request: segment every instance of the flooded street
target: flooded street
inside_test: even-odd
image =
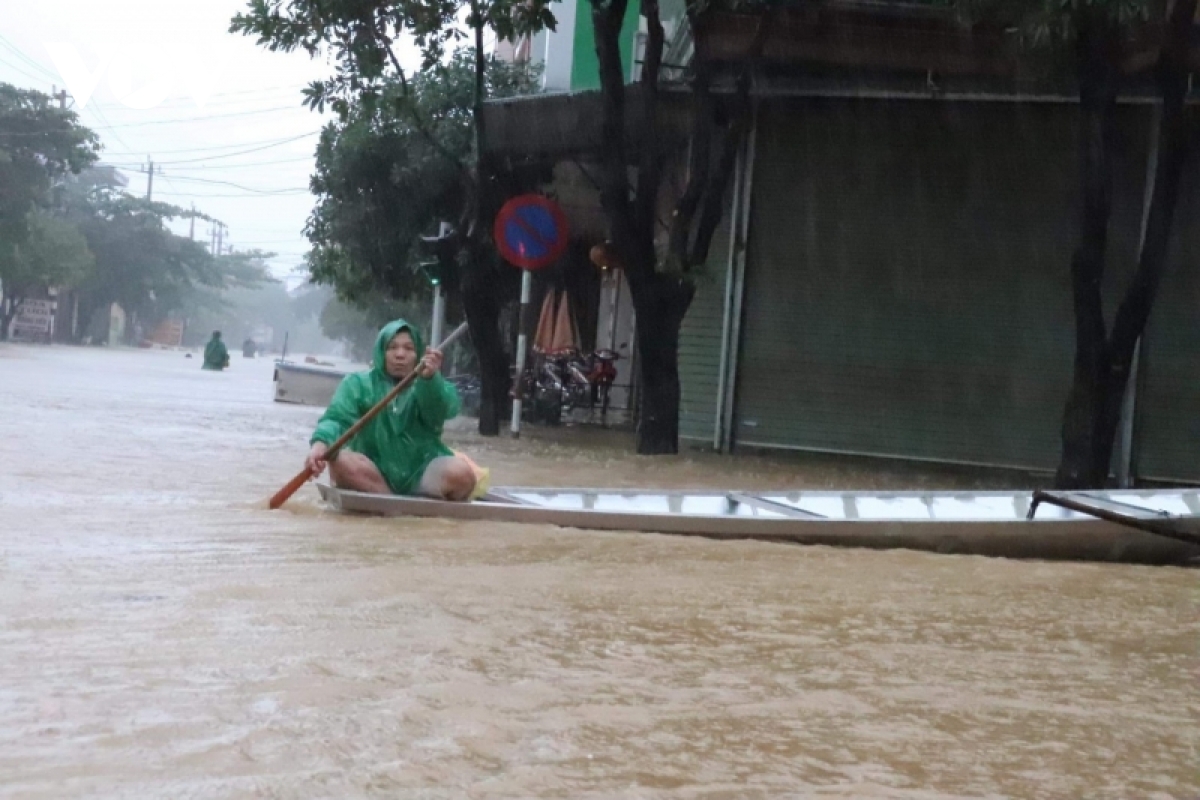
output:
[[[266,511],[266,499],[300,469],[317,410],[272,403],[271,362],[234,359],[228,374],[207,373],[177,352],[0,346],[0,797],[597,797],[1180,798],[1200,795],[1199,573],[1177,568],[1047,563],[565,530],[547,527],[343,517],[324,510],[307,486],[281,512]],[[495,484],[863,488],[864,476],[811,462],[715,458],[639,459],[594,432],[572,434],[587,450],[544,437],[484,442],[461,425],[452,441],[492,469]],[[915,480],[882,474],[882,484]]]

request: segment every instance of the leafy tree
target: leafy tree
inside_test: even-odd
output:
[[[86,240],[74,224],[37,209],[26,217],[26,232],[21,243],[0,245],[0,278],[3,282],[5,297],[0,309],[0,340],[7,338],[9,327],[21,304],[26,298],[50,288],[67,288],[75,285],[87,276],[93,267],[95,259],[88,247]]]
[[[660,136],[656,125],[665,34],[658,0],[641,0],[640,11],[648,34],[641,69],[638,101],[643,104],[640,127],[628,135],[626,74],[620,53],[620,39],[629,0],[590,0],[602,95],[601,202],[609,224],[610,240],[604,247],[604,259],[624,269],[636,313],[640,394],[636,448],[640,454],[669,454],[678,452],[679,403],[678,346],[681,325],[695,292],[695,274],[706,261],[713,237],[723,215],[726,189],[748,127],[750,74],[771,28],[766,4],[749,0],[721,3],[704,0],[686,0],[686,13],[694,38],[706,35],[705,16],[729,7],[760,13],[759,32],[737,73],[737,90],[730,102],[717,103],[710,89],[715,70],[697,46],[689,71],[693,124],[688,147],[686,187],[674,197],[665,249],[658,248],[659,211],[668,167],[681,145]]]
[[[0,241],[11,244],[19,242],[27,235],[26,220],[33,209],[48,202],[49,190],[56,180],[69,173],[77,173],[96,160],[100,142],[93,132],[79,124],[77,115],[72,111],[59,108],[52,97],[40,92],[20,89],[6,83],[0,83]]]
[[[273,279],[269,279],[256,286],[219,289],[200,288],[177,313],[185,320],[184,344],[188,346],[204,345],[213,330],[221,330],[232,348],[236,347],[261,324],[272,328],[272,339],[265,343],[270,349],[281,350],[286,335],[290,350],[316,351],[332,344],[320,336],[316,320],[303,306],[291,297],[283,284]]]
[[[429,278],[417,265],[431,257],[420,249],[419,236],[437,229],[439,221],[458,217],[466,201],[466,189],[456,165],[443,156],[441,149],[461,160],[469,159],[472,146],[471,100],[474,89],[473,55],[459,48],[448,61],[421,72],[405,86],[393,82],[374,101],[356,100],[348,108],[345,120],[327,127],[319,142],[313,188],[319,199],[306,231],[314,246],[309,261],[313,281],[336,287],[343,299],[366,301],[380,293],[399,301],[428,290]],[[537,74],[526,67],[492,60],[487,61],[487,94],[501,97],[533,92]],[[439,143],[438,151],[412,122],[411,103]],[[457,274],[441,276],[449,286],[459,285]]]
[[[58,107],[50,96],[33,90],[23,90],[6,83],[0,83],[0,289],[5,299],[0,311],[0,339],[7,335],[8,325],[24,297],[35,290],[78,278],[78,273],[86,268],[86,246],[81,249],[75,232],[39,211],[51,203],[50,189],[63,176],[78,172],[96,160],[99,143],[94,133],[79,124],[76,113]]]
[[[483,31],[490,28],[501,40],[532,33],[555,24],[548,0],[272,0],[251,0],[247,11],[234,17],[230,31],[257,36],[259,43],[273,50],[304,50],[311,55],[326,54],[335,64],[334,74],[326,81],[314,83],[306,91],[308,102],[317,109],[329,105],[346,123],[359,103],[368,110],[380,103],[392,103],[395,119],[407,114],[411,126],[456,173],[463,185],[461,206],[451,218],[456,224],[452,244],[459,269],[448,288],[458,294],[471,327],[473,343],[479,355],[482,381],[481,434],[497,435],[507,398],[508,359],[498,332],[499,308],[515,283],[511,269],[504,269],[490,244],[487,221],[492,217],[506,188],[496,181],[497,173],[482,160],[482,106],[488,87]],[[453,144],[438,134],[420,102],[411,102],[412,85],[393,48],[402,35],[410,37],[422,51],[425,72],[436,68],[466,35],[458,20],[463,19],[473,34],[473,88],[470,107],[473,127],[472,159],[463,159]],[[328,263],[317,263],[317,271],[352,270],[343,254]],[[402,92],[388,91],[398,85]]]
[[[335,298],[326,304],[319,316],[321,331],[329,338],[349,344],[352,357],[356,360],[365,363],[372,361],[375,340],[381,327],[388,321],[399,318],[417,320],[426,316],[430,308],[412,301],[404,302],[378,296],[374,301],[364,305],[346,303]]]
[[[167,220],[189,217],[193,212],[165,203],[152,202],[124,194],[103,180],[81,182],[65,187],[63,202],[65,216],[80,228],[95,256],[95,269],[78,285],[81,319],[88,320],[114,302],[148,326],[172,313],[204,302],[203,290],[254,286],[270,279],[263,260],[271,255],[256,250],[213,257],[202,243],[174,234],[167,226]]]

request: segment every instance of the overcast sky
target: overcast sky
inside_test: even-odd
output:
[[[300,263],[308,245],[301,232],[314,202],[307,189],[318,132],[326,120],[300,105],[300,88],[332,73],[331,65],[299,53],[273,53],[255,44],[253,38],[228,34],[229,20],[246,5],[246,0],[6,0],[0,4],[0,81],[44,91],[66,88],[83,123],[97,132],[103,143],[102,161],[122,167],[132,193],[144,195],[148,186],[144,166],[150,156],[162,171],[154,180],[154,199],[202,210],[228,224],[227,240],[238,249],[258,248],[278,252],[271,268],[280,278]],[[196,238],[208,242],[208,223],[197,223]],[[411,47],[401,57],[409,68],[417,62]],[[175,228],[186,234],[186,224]]]

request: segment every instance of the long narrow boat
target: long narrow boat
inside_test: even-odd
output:
[[[327,407],[341,381],[349,373],[332,367],[300,364],[277,359],[275,366],[274,380],[275,384],[275,401],[322,407]]]
[[[494,488],[480,502],[456,503],[404,496],[365,494],[318,484],[322,497],[334,510],[384,516],[434,517],[553,525],[571,528],[690,535],[722,539],[753,539],[805,544],[877,548],[902,548],[945,553],[1027,558],[1200,565],[1200,489],[1183,489],[1059,493],[1049,492],[785,492],[655,491],[614,489]]]

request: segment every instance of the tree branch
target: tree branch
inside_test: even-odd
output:
[[[685,266],[686,270],[706,263],[713,238],[724,214],[726,188],[735,168],[738,152],[749,128],[749,108],[743,112],[739,112],[738,117],[731,121],[726,131],[717,171],[711,175],[706,189],[703,207],[695,236]]]
[[[404,69],[400,64],[392,49],[392,40],[385,36],[383,40],[387,54],[399,78],[404,95],[407,101],[406,106],[415,128],[430,144],[438,154],[449,161],[470,180],[470,170],[456,155],[447,148],[433,135],[428,123],[420,113],[414,101]]]
[[[724,214],[726,188],[736,165],[737,154],[748,131],[752,112],[750,93],[753,77],[771,28],[770,13],[766,12],[759,17],[756,33],[743,60],[737,84],[738,89],[731,108],[731,118],[726,127],[716,171],[711,168],[714,119],[716,111],[709,88],[711,77],[709,67],[700,56],[696,55],[695,113],[693,143],[694,153],[703,159],[703,166],[690,176],[687,190],[679,205],[678,229],[673,231],[672,246],[673,256],[684,272],[706,263],[713,238]],[[698,35],[697,12],[694,2],[689,2],[688,13],[694,35]],[[701,214],[698,224],[694,224],[697,211]]]
[[[612,0],[607,4],[597,0],[591,0],[595,43],[599,66],[602,104],[601,137],[601,202],[608,217],[615,246],[630,270],[639,268],[640,259],[634,258],[628,250],[635,245],[636,233],[629,196],[630,190],[626,169],[625,144],[625,83],[619,46],[620,33],[628,0]]]
[[[642,236],[652,243],[655,235],[656,210],[664,160],[657,143],[658,81],[666,35],[661,22],[658,0],[643,0],[641,14],[646,18],[648,34],[641,78],[642,97],[644,104],[642,120],[643,129],[636,133],[635,138],[641,145],[636,196],[634,211],[635,225],[643,232]]]
[[[1113,362],[1117,365],[1129,363],[1137,341],[1145,327],[1165,269],[1179,187],[1191,146],[1184,105],[1188,79],[1187,55],[1191,28],[1198,0],[1177,0],[1167,22],[1166,38],[1155,70],[1163,101],[1158,158],[1146,228],[1137,271],[1118,310],[1113,326],[1111,341]]]
[[[710,71],[707,64],[697,56],[695,63],[695,76],[692,89],[693,125],[688,163],[686,188],[679,200],[672,215],[669,243],[669,260],[682,272],[689,267],[688,258],[693,220],[708,187],[715,111],[710,89]]]

